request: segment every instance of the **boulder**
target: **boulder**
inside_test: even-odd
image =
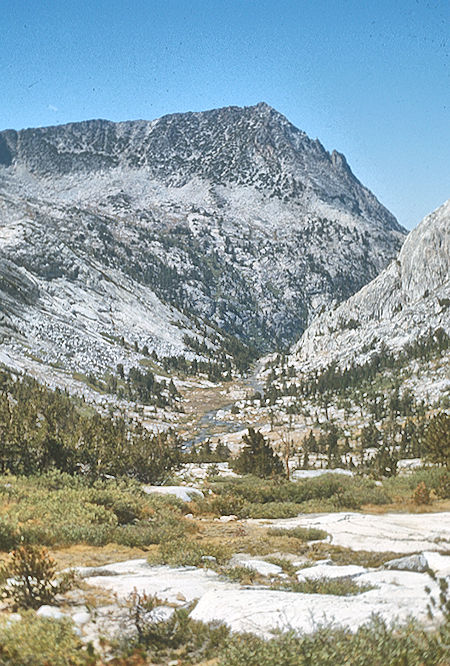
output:
[[[425,572],[429,567],[427,559],[422,552],[419,554],[415,554],[408,556],[391,560],[385,563],[385,567],[388,569],[401,570],[414,572],[421,573]]]
[[[36,614],[41,617],[59,620],[65,617],[64,613],[58,608],[54,606],[47,605],[43,605],[38,609]]]
[[[91,618],[90,613],[86,610],[78,610],[72,617],[72,621],[77,625],[83,625],[87,623]]]
[[[198,498],[204,498],[204,494],[199,489],[189,486],[143,486],[143,491],[148,494],[156,493],[157,494],[172,495],[185,502],[189,502],[193,499]]]

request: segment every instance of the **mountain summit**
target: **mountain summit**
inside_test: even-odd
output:
[[[327,152],[318,140],[313,140],[265,103],[249,107],[230,107],[198,113],[173,114],[153,121],[114,122],[94,120],[53,127],[0,132],[0,252],[2,348],[12,364],[24,348],[29,355],[74,371],[104,370],[118,362],[132,362],[130,348],[116,343],[121,339],[156,350],[159,355],[194,353],[199,342],[218,350],[228,335],[263,352],[295,342],[318,309],[348,297],[378,274],[398,252],[405,233],[395,219],[355,177],[342,154]]]
[[[263,102],[251,107],[228,107],[204,112],[172,114],[153,121],[135,121],[116,123],[103,120],[94,120],[60,126],[17,131],[9,130],[0,133],[0,164],[24,167],[36,176],[54,176],[75,173],[86,173],[117,168],[146,169],[148,176],[171,186],[182,187],[197,177],[214,185],[234,184],[254,187],[267,195],[299,204],[312,196],[341,210],[349,211],[375,222],[383,222],[388,229],[401,230],[395,219],[353,175],[344,156],[335,151],[328,153],[318,140],[313,140],[295,127],[281,114]]]

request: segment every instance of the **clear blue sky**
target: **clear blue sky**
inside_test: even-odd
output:
[[[335,148],[345,154],[354,172],[409,229],[415,226],[422,217],[450,197],[450,0],[130,0],[3,0],[1,6],[0,40],[0,129],[40,126],[94,118],[120,120],[141,118],[152,119],[176,111],[201,110],[227,105],[250,105],[265,100],[314,138],[318,137],[328,150]]]

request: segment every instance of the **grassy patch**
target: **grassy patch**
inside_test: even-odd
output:
[[[326,531],[315,528],[304,528],[299,526],[290,529],[276,528],[270,528],[268,531],[269,536],[276,536],[280,537],[295,538],[305,542],[310,541],[322,540],[327,538],[328,534]]]
[[[234,553],[246,553],[256,556],[264,556],[275,553],[290,553],[294,555],[302,555],[308,551],[308,544],[294,537],[287,536],[274,536],[270,535],[268,530],[258,526],[232,523],[226,525],[213,521],[209,522],[203,521],[199,525],[199,531],[196,536],[207,541],[218,544],[226,543],[227,547]]]
[[[325,577],[316,580],[296,581],[284,581],[271,584],[272,589],[287,590],[298,593],[343,596],[352,596],[360,594],[373,589],[373,586],[367,584],[365,585],[359,584],[355,581],[350,579],[330,579]]]
[[[249,586],[257,584],[267,584],[267,578],[256,571],[244,565],[235,565],[237,566],[223,567],[218,570],[220,574],[232,582],[240,583],[242,585]]]
[[[334,564],[341,565],[353,564],[368,568],[377,568],[381,566],[386,562],[392,559],[402,557],[402,554],[391,552],[376,552],[360,550],[354,550],[347,548],[324,543],[316,543],[311,545],[307,555],[312,560],[319,560],[327,558],[331,558]]]
[[[285,557],[275,556],[269,556],[265,558],[266,561],[275,565],[280,566],[284,573],[293,576],[299,568],[299,566],[293,564],[290,560]]]
[[[247,586],[262,585],[274,590],[287,591],[306,594],[317,594],[341,596],[353,596],[374,589],[371,585],[363,585],[349,578],[331,579],[325,577],[315,580],[298,581],[296,575],[298,568],[287,559],[275,557],[267,557],[266,561],[280,566],[289,578],[277,578],[277,576],[265,576],[244,565],[229,567],[218,567],[217,571],[231,581]]]
[[[232,554],[231,549],[226,546],[206,541],[196,541],[191,539],[184,538],[162,542],[157,550],[149,555],[148,562],[153,565],[163,564],[173,566],[213,566],[216,564],[223,564],[229,560]]]

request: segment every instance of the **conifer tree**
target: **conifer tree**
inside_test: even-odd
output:
[[[440,412],[431,419],[426,430],[424,445],[427,459],[431,462],[450,467],[450,415],[444,412]]]
[[[253,428],[249,428],[247,434],[243,436],[243,441],[246,445],[234,462],[233,467],[235,471],[241,474],[253,474],[262,478],[265,478],[283,473],[283,465],[279,457],[274,453],[272,448],[261,432],[257,431]]]

